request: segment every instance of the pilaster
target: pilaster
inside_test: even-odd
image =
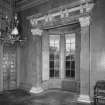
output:
[[[38,29],[32,29],[31,31],[34,38],[33,37],[34,41],[36,41],[35,45],[36,43],[36,72],[37,70],[36,74],[37,73],[36,77],[37,81],[35,85],[35,83],[31,84],[33,85],[30,91],[32,93],[39,93],[43,91],[42,86],[41,88],[42,74],[42,39],[41,34],[42,36],[42,30]]]
[[[65,51],[65,36],[63,35],[59,36],[61,37],[60,40],[60,49],[61,47],[60,52],[60,78],[63,79],[65,78],[65,70],[64,66],[65,68],[64,63],[65,59],[64,55]]]
[[[44,31],[42,37],[42,80],[44,81],[49,80],[49,39],[48,32],[46,31]]]
[[[80,95],[78,99],[79,103],[80,102],[90,103],[91,102],[90,98],[89,94],[90,96],[90,37],[89,33],[90,29],[89,31],[90,20],[90,16],[86,16],[88,17],[83,17],[79,18],[79,20],[81,27],[81,46],[80,61]]]
[[[3,91],[3,75],[2,64],[3,52],[3,46],[0,42],[0,91]]]
[[[16,58],[17,62],[16,60],[17,66],[17,89],[19,87],[20,83],[20,69],[21,71],[20,66],[20,53],[21,55],[20,51],[20,47],[17,47],[17,54]]]

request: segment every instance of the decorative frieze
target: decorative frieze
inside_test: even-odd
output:
[[[71,8],[67,7],[66,9],[66,7],[62,9],[59,10],[58,8],[57,12],[51,12],[49,13],[48,11],[48,14],[43,16],[44,15],[36,16],[38,15],[29,16],[28,19],[29,19],[32,26],[32,27],[37,26],[41,26],[42,27],[46,26],[47,23],[47,25],[50,24],[48,25],[55,24],[56,21],[57,23],[59,19],[59,23],[63,23],[61,22],[65,23],[67,21],[72,19],[72,15],[72,14],[76,14],[75,13],[75,12],[80,11],[78,15],[77,13],[76,15],[80,16],[81,14],[81,16],[89,13],[92,9],[94,5],[95,4],[91,3],[85,2],[87,3],[81,3],[79,6]],[[59,18],[57,21],[56,17],[60,17]],[[74,15],[73,16],[76,17]]]
[[[74,7],[76,8],[69,9],[61,10],[55,13],[50,14],[37,18],[30,18],[30,22],[32,26],[37,26],[39,21],[44,20],[44,23],[47,23],[57,21],[56,18],[58,16],[60,16],[60,19],[64,20],[69,17],[69,13],[70,13],[80,10],[80,7]],[[42,23],[41,25],[43,25]]]

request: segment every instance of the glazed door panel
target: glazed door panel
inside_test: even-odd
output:
[[[16,73],[17,75],[16,70],[16,50],[13,46],[13,49],[10,45],[9,48],[7,45],[5,48],[4,46],[3,55],[3,89],[6,90],[11,90],[16,88],[17,82],[17,78]]]

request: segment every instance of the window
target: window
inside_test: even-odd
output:
[[[59,35],[49,35],[49,77],[52,78],[58,78],[62,75],[59,75],[61,74],[60,70],[61,66],[60,68],[61,64],[61,60],[63,60],[65,66],[64,67],[64,73],[66,74],[62,74],[66,76],[63,77],[68,78],[75,79],[75,71],[76,65],[75,67],[76,63],[76,49],[75,45],[76,39],[75,33],[72,34],[64,34],[64,37],[59,37],[61,36]],[[60,38],[62,38],[61,40],[63,39],[66,41],[62,42],[60,40]],[[60,55],[61,57],[61,55],[64,56],[64,59],[61,59]],[[63,46],[60,46],[60,44],[61,42],[62,43],[61,45]],[[64,52],[60,52],[63,51],[62,48],[63,50],[64,48]]]
[[[60,51],[59,45],[60,39],[60,35],[49,35],[49,47],[50,45],[49,50],[49,64],[50,68],[49,66],[50,70],[49,74],[50,78],[58,78],[59,76],[59,49]]]
[[[74,78],[75,76],[75,34],[65,34],[65,77],[68,78]]]

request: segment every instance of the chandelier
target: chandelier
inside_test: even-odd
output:
[[[14,44],[16,42],[20,42],[21,41],[20,37],[19,28],[18,30],[19,23],[18,16],[13,10],[11,14],[13,15],[9,16],[5,13],[3,12],[5,12],[1,6],[0,22],[0,40],[5,43],[9,43]],[[16,9],[13,7],[15,2],[14,0],[10,0],[11,11],[12,10]]]

